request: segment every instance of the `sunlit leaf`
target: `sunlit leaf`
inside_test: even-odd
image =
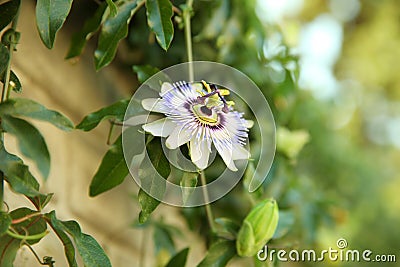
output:
[[[41,38],[46,47],[50,49],[53,47],[56,35],[64,23],[70,11],[73,0],[38,0],[36,6],[36,19],[37,25],[39,32]]]
[[[169,0],[146,0],[147,19],[150,29],[155,33],[157,41],[164,50],[168,49],[172,41],[174,33],[174,29],[173,24],[171,20],[173,14],[172,5]]]
[[[86,19],[82,28],[78,32],[74,33],[71,39],[71,43],[68,51],[65,59],[75,58],[74,57],[80,56],[87,42],[100,27],[102,20],[103,14],[106,9],[107,5],[106,3],[102,3],[97,9],[95,13],[90,17]]]
[[[57,236],[61,241],[63,243],[65,255],[67,259],[69,266],[70,267],[76,267],[78,266],[75,258],[75,248],[73,245],[72,241],[68,235],[65,232],[64,226],[61,223],[56,217],[55,211],[51,211],[51,212],[45,215],[48,220],[48,221],[52,228],[55,232]]]
[[[168,263],[167,263],[166,267],[174,267],[178,266],[183,267],[185,266],[187,260],[187,256],[189,251],[189,248],[185,248],[172,257]]]
[[[198,267],[225,267],[229,260],[234,257],[235,253],[235,243],[232,241],[222,240],[224,241],[218,241],[211,246],[208,251],[204,259],[199,263]]]
[[[126,164],[122,148],[122,134],[119,137],[107,152],[103,158],[99,168],[96,173],[90,185],[89,196],[95,196],[113,188],[122,183],[129,172],[129,170]]]
[[[109,64],[113,59],[115,55],[120,40],[126,37],[128,33],[128,26],[131,19],[134,14],[142,5],[138,5],[138,1],[131,0],[129,1],[124,1],[118,8],[118,12],[116,16],[107,18],[102,26],[100,34],[97,48],[95,52],[95,64],[97,71]]]
[[[50,155],[47,146],[43,137],[39,131],[32,125],[26,121],[21,119],[8,116],[3,116],[1,123],[2,128],[8,133],[14,135],[17,139],[19,147],[23,155],[35,161],[35,163],[41,173],[45,179],[48,177],[50,169]]]
[[[31,118],[48,122],[61,129],[67,131],[73,129],[74,125],[70,120],[63,115],[56,111],[50,110],[38,103],[34,101],[29,99],[19,98],[13,98],[6,101],[0,104],[0,117],[4,115],[19,116]]]
[[[6,181],[10,184],[11,188],[15,191],[30,197],[33,197],[41,195],[38,191],[39,189],[39,185],[36,179],[32,175],[29,171],[28,166],[24,165],[21,159],[14,155],[10,154],[6,151],[2,142],[0,142],[0,170],[4,173]]]
[[[161,181],[157,178],[159,174],[166,179],[170,175],[171,170],[168,159],[165,157],[164,152],[162,148],[160,143],[160,139],[156,138],[147,144],[147,152],[151,162],[152,167],[145,168],[141,167],[141,172],[139,172],[142,185],[141,187],[146,189],[146,191],[151,193],[154,196],[151,196],[140,188],[139,192],[138,197],[141,208],[141,211],[139,215],[139,222],[144,223],[155,209],[159,205],[160,201],[152,197],[155,196],[162,196],[165,189],[165,181]]]
[[[119,121],[123,121],[127,107],[128,107],[129,101],[128,99],[124,99],[113,104],[96,111],[86,116],[76,127],[78,129],[86,131],[89,131],[96,127],[102,120],[107,119],[114,118],[118,120]]]
[[[20,0],[13,0],[1,4],[0,7],[0,31],[4,29],[7,25],[11,23],[18,11],[20,4]],[[0,73],[1,75],[1,70]]]
[[[276,139],[277,141],[276,146],[278,151],[284,154],[289,158],[292,159],[296,158],[299,153],[304,146],[304,145],[308,143],[310,139],[309,133],[305,130],[295,130],[291,131],[284,127],[278,127],[276,133]]]

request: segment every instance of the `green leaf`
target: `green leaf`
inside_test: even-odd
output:
[[[189,250],[189,248],[185,248],[172,257],[168,263],[167,263],[166,267],[175,267],[177,266],[184,267],[186,263],[187,257]]]
[[[20,247],[21,241],[21,240],[14,239],[8,235],[2,235],[4,236],[0,236],[0,266],[3,267],[14,267],[13,263],[16,257],[16,255]]]
[[[84,23],[83,28],[79,31],[73,34],[68,52],[67,53],[66,59],[70,59],[75,57],[80,56],[87,42],[100,27],[102,20],[103,14],[106,9],[107,5],[106,3],[102,3],[97,9],[93,16],[86,19]]]
[[[42,233],[46,231],[47,227],[46,221],[45,221],[41,214],[37,215],[39,216],[34,216],[28,219],[16,224],[13,224],[13,229],[17,231],[20,235],[34,235]],[[10,211],[10,215],[13,220],[22,218],[28,215],[34,214],[38,212],[24,207],[23,208],[19,208],[11,212]],[[39,239],[29,240],[25,241],[31,245],[38,243],[41,239],[42,238],[37,238]]]
[[[10,75],[9,86],[11,86],[12,90],[18,93],[20,93],[22,90],[22,86],[18,78],[14,72],[12,71],[11,70]],[[5,75],[2,75],[1,80],[1,82],[5,83]]]
[[[22,240],[14,238],[6,234],[0,236],[0,267],[14,267],[13,263],[15,259],[17,252],[22,244]],[[33,235],[43,233],[47,228],[45,220],[39,216],[35,216],[21,222],[13,225],[13,229],[21,235]],[[31,210],[27,208],[20,208],[10,212],[10,216],[12,220],[22,218],[33,213],[37,213],[37,211]],[[34,240],[30,240],[24,241],[31,245],[36,244],[42,238]]]
[[[73,129],[74,127],[73,123],[67,118],[58,112],[57,111],[49,110],[45,107],[38,103],[34,101],[29,99],[19,98],[13,98],[6,101],[0,104],[0,117],[4,115],[15,116],[21,116],[44,121],[48,122],[61,129],[67,131]]]
[[[86,116],[76,127],[78,129],[86,131],[89,131],[96,127],[102,120],[111,118],[115,118],[120,121],[123,121],[127,107],[128,107],[129,101],[128,99],[124,99],[113,104],[96,111]]]
[[[170,229],[163,224],[157,223],[158,224],[154,224],[154,230],[153,237],[155,248],[155,254],[157,255],[160,251],[164,250],[168,251],[171,256],[175,253],[175,246],[172,238],[172,234]]]
[[[77,249],[82,259],[85,266],[94,266],[111,267],[111,263],[109,259],[102,248],[92,236],[82,233],[80,227],[78,223],[74,221],[59,221],[62,225],[64,231],[71,235],[75,243]]]
[[[56,217],[55,211],[52,211],[44,216],[47,218],[50,225],[56,234],[63,244],[64,248],[65,255],[67,259],[68,263],[70,267],[78,267],[75,257],[75,249],[71,240],[64,230],[65,230],[64,226],[62,224]]]
[[[14,267],[13,263],[16,257],[16,255],[19,249],[21,244],[21,240],[15,239],[6,234],[2,236],[0,236],[0,266],[3,267]]]
[[[110,16],[113,17],[117,15],[118,11],[117,7],[113,1],[111,0],[106,0],[106,2],[110,10]]]
[[[229,261],[235,254],[235,243],[232,241],[222,240],[224,241],[219,241],[213,244],[209,249],[204,259],[199,263],[198,267],[225,267],[226,265]]]
[[[138,197],[139,203],[141,207],[141,211],[139,214],[139,223],[143,224],[147,221],[150,215],[156,208],[159,204],[161,202],[157,200],[150,196],[144,191],[141,188],[138,193]]]
[[[184,172],[181,180],[180,183],[181,188],[182,192],[183,203],[187,203],[187,201],[190,197],[193,191],[194,191],[197,184],[198,178],[199,173],[188,172]]]
[[[122,136],[121,134],[115,142],[107,152],[103,158],[99,168],[96,173],[90,185],[89,194],[92,197],[102,193],[113,188],[122,183],[129,172],[129,170],[126,164],[124,157],[122,145]]]
[[[15,136],[17,139],[19,147],[23,155],[35,161],[35,163],[41,173],[46,180],[48,176],[50,169],[50,155],[46,144],[44,139],[39,131],[32,125],[26,121],[21,119],[8,116],[3,116],[1,124],[2,128],[7,132]]]
[[[138,79],[141,84],[142,84],[148,79],[152,76],[160,71],[159,69],[150,65],[136,65],[132,66],[133,71],[137,73]]]
[[[2,236],[9,228],[11,224],[12,220],[10,214],[2,211],[0,211],[0,236]]]
[[[41,210],[49,203],[51,199],[54,194],[52,193],[44,195],[40,195],[33,197],[29,197],[30,201],[33,203],[37,210]]]
[[[139,222],[144,223],[148,219],[150,215],[155,209],[159,205],[160,201],[154,198],[154,196],[162,197],[165,191],[165,181],[159,181],[161,180],[156,178],[160,175],[166,179],[170,175],[171,170],[168,159],[165,156],[159,138],[155,138],[147,144],[147,152],[151,162],[152,167],[141,167],[139,174],[140,174],[141,184],[141,188],[145,188],[147,192],[151,193],[151,196],[141,189],[139,191],[138,197],[141,208],[141,211],[139,215]],[[154,168],[156,171],[155,173]]]
[[[246,257],[254,256],[266,243],[266,242],[272,238],[276,230],[279,218],[278,205],[274,199],[266,199],[254,207],[245,218],[237,236],[236,244],[236,248],[239,256]]]
[[[137,1],[132,0],[128,1],[125,1],[118,7],[118,11],[117,15],[113,17],[111,16],[106,19],[102,27],[100,34],[97,48],[95,52],[95,62],[96,70],[99,70],[107,65],[112,61],[114,57],[120,40],[126,37],[128,33],[128,26],[131,19],[135,13],[141,6]]]
[[[164,50],[168,49],[172,41],[174,33],[174,29],[173,24],[171,19],[173,14],[172,5],[169,0],[146,0],[146,6],[148,26],[149,26],[151,30],[155,33],[157,41]]]
[[[37,25],[39,32],[41,38],[46,47],[50,49],[53,47],[56,35],[64,23],[70,11],[73,0],[37,0],[36,9],[36,19]]]
[[[0,7],[0,31],[2,31],[7,25],[11,23],[18,11],[20,4],[20,0],[13,0],[1,4]],[[1,70],[0,72],[1,74]]]
[[[276,133],[276,139],[277,141],[276,146],[276,150],[286,155],[290,159],[295,159],[305,144],[309,143],[310,137],[308,131],[304,130],[297,130],[291,131],[284,127],[278,127]]]
[[[6,151],[2,142],[0,142],[0,170],[5,174],[5,179],[10,185],[13,190],[17,192],[25,195],[31,197],[39,196],[42,195],[38,192],[39,188],[39,184],[29,171],[28,166],[24,165],[21,159],[14,155],[10,154]]]
[[[1,43],[0,44],[0,74],[2,78],[4,76],[3,73],[5,70],[8,64],[9,58],[9,52],[6,46]]]
[[[216,228],[218,236],[219,236],[231,239],[235,239],[240,228],[240,224],[239,224],[231,219],[229,218],[219,218],[215,219],[215,220],[217,228],[216,226]]]

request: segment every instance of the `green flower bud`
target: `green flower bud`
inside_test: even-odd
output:
[[[254,207],[247,216],[244,220],[238,234],[236,242],[236,247],[238,255],[243,257],[247,257],[254,256],[273,236],[277,227],[279,216],[278,209],[278,205],[274,199],[268,199],[263,201]]]

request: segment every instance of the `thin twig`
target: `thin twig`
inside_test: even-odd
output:
[[[213,230],[215,229],[214,224],[214,219],[210,204],[208,203],[210,202],[209,199],[208,191],[206,187],[207,181],[206,183],[206,178],[203,170],[200,173],[201,182],[203,190],[204,199],[206,203],[205,205],[206,213],[209,225],[212,232],[216,232]]]
[[[12,220],[12,224],[17,224],[27,220],[31,218],[42,214],[39,212],[34,212],[36,213],[32,213],[20,218]]]

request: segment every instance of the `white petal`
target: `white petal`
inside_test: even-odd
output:
[[[238,170],[235,165],[233,161],[232,149],[233,147],[231,143],[229,144],[223,144],[220,142],[213,139],[215,147],[228,168],[233,171],[237,171]]]
[[[238,144],[235,144],[234,147],[232,157],[233,160],[248,159],[249,159],[250,155],[250,153],[242,146]]]
[[[202,170],[206,168],[208,165],[208,163],[210,152],[209,153],[210,140],[204,138],[200,139],[199,139],[195,137],[190,142],[190,152],[191,158],[194,163],[198,168]]]
[[[169,119],[168,118],[164,118],[144,125],[142,127],[145,131],[150,133],[154,136],[157,136],[166,137],[171,134],[171,133],[177,125]]]
[[[144,99],[142,100],[142,104],[143,108],[149,111],[162,113],[164,112],[162,108],[161,99],[157,98],[147,98],[149,99]]]
[[[170,149],[175,149],[180,146],[188,142],[191,138],[191,133],[182,127],[175,127],[175,128],[167,139],[166,142],[166,146]]]
[[[161,85],[161,91],[160,96],[163,96],[164,94],[172,89],[173,89],[173,85],[171,83],[165,82]]]
[[[244,120],[245,122],[245,124],[244,124],[247,129],[248,127],[248,129],[253,127],[254,123],[254,121],[250,120]]]

